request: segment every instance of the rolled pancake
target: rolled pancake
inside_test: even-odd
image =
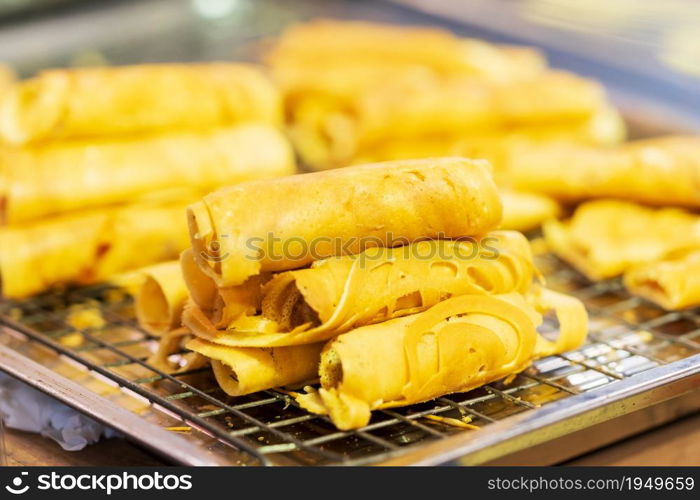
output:
[[[262,287],[260,301],[262,314],[254,317],[240,315],[221,329],[216,328],[211,318],[196,324],[184,321],[197,336],[223,345],[265,347],[295,345],[319,342],[361,325],[377,323],[424,310],[449,297],[468,294],[501,294],[515,291],[524,293],[530,289],[534,270],[528,242],[519,232],[496,231],[477,239],[460,241],[438,240],[423,241],[397,248],[373,248],[354,256],[335,257],[314,263],[310,268],[277,274]]]
[[[472,75],[499,81],[530,78],[545,70],[546,62],[543,55],[535,49],[491,44],[480,40],[460,38],[447,31],[434,28],[400,26],[359,21],[316,20],[293,26],[284,31],[267,55],[266,60],[276,81],[285,92],[292,94],[300,92],[321,91],[338,96],[353,95],[359,90],[404,67],[424,67],[440,73]],[[315,67],[314,73],[309,73],[308,67]]]
[[[142,270],[144,280],[135,299],[135,312],[139,325],[154,335],[160,336],[181,326],[181,316],[183,307],[188,297],[188,291],[183,278],[179,261],[175,260],[154,265]]]
[[[631,293],[644,297],[658,304],[668,310],[673,310],[700,305],[700,250],[694,249],[683,251],[673,252],[661,260],[633,267],[626,272],[624,276],[625,285]]]
[[[496,173],[507,172],[507,167],[513,155],[521,154],[522,150],[538,149],[553,143],[593,145],[616,144],[622,141],[626,135],[625,126],[617,110],[605,105],[586,121],[552,125],[535,125],[513,128],[468,132],[457,130],[442,134],[421,136],[419,141],[414,138],[389,138],[355,153],[354,164],[402,159],[447,156],[461,156],[488,160],[492,165]],[[316,153],[318,157],[334,158],[339,162],[343,147],[338,152],[327,150]],[[322,130],[315,132],[331,138]],[[334,145],[329,142],[327,147],[333,149]],[[504,181],[510,180],[505,176]]]
[[[346,430],[365,426],[369,421],[372,410],[406,405],[428,400],[450,393],[467,391],[505,376],[523,371],[538,354],[537,348],[538,338],[536,327],[542,318],[518,293],[497,296],[462,296],[449,299],[421,313],[359,328],[334,338],[323,349],[320,366],[321,387],[318,391],[296,396],[303,408],[315,413],[328,414],[339,429]],[[575,319],[580,330],[580,323],[586,324],[585,308],[581,307]],[[569,326],[562,325],[562,335],[566,335]]]
[[[366,246],[390,246],[435,237],[452,238],[484,233],[500,224],[501,205],[488,163],[458,158],[441,158],[373,164],[262,181],[253,181],[218,190],[188,208],[188,215],[193,252],[200,268],[221,287],[240,285],[249,277],[265,271],[281,271],[300,267],[329,256],[359,253]]]
[[[217,63],[198,64],[172,64],[142,65],[102,68],[56,69],[44,71],[37,76],[19,83],[9,92],[0,109],[0,137],[10,144],[23,144],[39,141],[88,138],[130,134],[152,133],[180,129],[198,130],[233,125],[249,121],[280,124],[282,119],[280,96],[272,84],[257,67],[243,64]]]
[[[124,272],[159,262],[175,259],[188,244],[188,234],[185,222],[185,203],[154,203],[137,204],[97,211],[89,211],[54,217],[16,227],[5,227],[0,229],[0,271],[3,295],[12,298],[23,298],[42,291],[55,285],[72,283],[83,284],[98,282]]]
[[[262,285],[271,277],[269,273],[253,276],[240,285],[229,287],[217,288],[215,282],[198,267],[190,249],[186,249],[182,254],[180,261],[182,274],[190,295],[194,304],[204,312],[215,328],[225,328],[235,320],[242,316],[253,316],[260,310],[262,301]]]
[[[573,265],[591,279],[598,280],[619,276],[632,266],[656,261],[674,250],[700,245],[700,217],[685,211],[671,208],[655,209],[624,201],[608,200],[598,200],[584,203],[578,207],[570,220],[564,222],[551,220],[544,224],[543,229],[547,244],[556,254]]]
[[[563,72],[547,72],[531,80],[498,84],[473,78],[439,77],[429,73],[416,71],[394,79],[359,96],[353,110],[357,120],[358,144],[367,145],[382,141],[389,137],[418,137],[433,134],[449,134],[455,131],[479,133],[490,130],[531,125],[562,124],[588,121],[605,103],[604,92],[598,83]]]
[[[3,179],[2,220],[10,225],[57,213],[133,201],[151,192],[176,188],[197,189],[205,193],[220,187],[248,180],[290,175],[295,172],[294,155],[288,142],[278,129],[265,125],[243,125],[237,127],[201,132],[180,132],[142,138],[138,137],[91,141],[78,141],[14,149],[8,148],[0,149],[0,169]]]
[[[517,189],[542,193],[563,201],[577,201],[593,198],[617,198],[655,205],[675,205],[695,208],[700,207],[700,136],[670,136],[634,141],[610,148],[563,145],[544,147],[513,156],[509,168],[509,176]]]
[[[528,193],[501,189],[501,198],[503,205],[503,219],[501,225],[501,229],[520,231],[528,231],[536,229],[540,227],[544,221],[556,218],[559,214],[561,210],[560,204],[548,197],[534,193]]]
[[[206,365],[210,361],[205,356],[193,351],[186,352],[186,344],[192,337],[191,333],[185,328],[176,328],[165,333],[160,337],[156,352],[149,357],[146,362],[151,366],[166,373],[183,373],[192,370],[196,370]]]
[[[240,396],[263,390],[305,382],[317,378],[322,343],[287,347],[263,348],[241,348],[218,345],[198,338],[194,338],[187,343],[186,347],[210,359],[215,377],[224,392],[232,396]]]
[[[441,78],[418,74],[414,76],[390,75],[374,88],[361,92],[357,90],[350,102],[339,101],[327,96],[314,94],[295,99],[290,114],[290,137],[305,163],[316,170],[366,162],[454,155],[491,160],[498,169],[512,148],[521,142],[538,148],[545,142],[558,141],[597,145],[619,143],[626,135],[624,122],[619,113],[601,97],[596,98],[597,91],[585,81],[576,81],[570,97],[562,90],[548,91],[542,87],[568,88],[568,82],[547,76],[547,85],[533,85],[535,89],[547,93],[545,98],[532,98],[535,92],[522,83],[499,86],[486,82],[444,83]],[[519,100],[529,103],[530,110],[523,104],[505,104]],[[490,95],[494,101],[490,101],[484,95]],[[449,91],[442,87],[456,87]],[[578,108],[571,103],[579,101]],[[455,102],[464,103],[456,107]],[[513,95],[505,97],[497,94]]]

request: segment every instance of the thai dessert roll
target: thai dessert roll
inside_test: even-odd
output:
[[[551,339],[538,334],[535,350],[535,357],[539,358],[577,349],[584,343],[588,332],[588,315],[584,304],[577,298],[550,290],[539,285],[533,285],[533,287],[525,297],[526,301],[541,314],[552,312],[556,315],[559,325],[559,333],[556,339]]]
[[[532,48],[490,44],[481,40],[460,38],[445,30],[425,27],[410,27],[355,21],[318,20],[289,27],[280,37],[267,55],[266,60],[277,83],[287,92],[321,90],[340,96],[356,93],[361,88],[403,67],[410,66],[422,66],[440,73],[453,73],[476,76],[498,81],[506,81],[530,78],[544,71],[546,67],[544,55]],[[313,73],[308,72],[309,67],[317,68]]]
[[[451,155],[480,158],[460,149],[458,143],[464,141],[470,149],[488,147],[502,153],[498,144],[483,144],[482,136],[503,138],[545,128],[555,131],[569,131],[569,136],[584,143],[603,144],[617,143],[624,138],[625,128],[619,113],[608,102],[601,87],[595,81],[550,69],[542,54],[530,48],[499,45],[460,37],[443,30],[377,24],[357,21],[344,22],[320,20],[293,26],[283,32],[267,53],[266,62],[273,78],[282,91],[290,138],[305,164],[316,170],[340,167],[364,162]]]
[[[311,412],[328,415],[339,429],[345,430],[363,427],[369,422],[372,410],[407,405],[432,399],[450,393],[466,391],[524,370],[539,353],[536,327],[541,321],[541,315],[518,292],[504,295],[465,295],[448,299],[421,313],[359,328],[339,336],[327,343],[322,352],[319,371],[321,386],[318,390],[296,396],[300,405]],[[562,335],[569,335],[572,328],[575,336],[587,320],[585,309],[580,307],[572,323],[562,324]]]
[[[193,303],[205,311],[209,312],[214,308],[214,303],[218,296],[218,291],[214,280],[199,269],[191,248],[187,248],[181,253],[180,258],[181,273],[184,281],[188,289],[189,295]]]
[[[398,77],[359,96],[354,107],[354,113],[356,117],[358,142],[363,146],[383,141],[387,137],[418,137],[457,131],[477,133],[501,128],[543,124],[564,124],[588,121],[604,104],[604,92],[598,83],[564,72],[549,72],[524,82],[497,84],[477,79],[455,77],[447,78],[416,71]]]
[[[122,273],[156,263],[177,258],[180,252],[188,246],[188,233],[185,221],[185,202],[150,202],[100,210],[87,211],[52,217],[20,226],[0,227],[0,276],[3,296],[13,298],[25,298],[56,285],[71,284],[87,284],[102,281]]]
[[[187,328],[179,327],[164,333],[160,336],[156,351],[145,361],[151,366],[168,374],[182,373],[199,369],[207,365],[209,362],[208,358],[195,351],[188,351],[186,345],[193,337]]]
[[[342,162],[341,154],[355,154],[352,164],[403,159],[448,156],[461,156],[488,160],[492,165],[497,175],[503,174],[502,184],[509,184],[508,167],[512,157],[526,153],[531,150],[549,146],[553,143],[564,144],[617,144],[623,140],[626,133],[624,124],[617,110],[608,106],[600,108],[588,121],[562,124],[538,124],[508,129],[487,130],[476,132],[468,132],[457,130],[442,134],[421,136],[420,141],[413,138],[391,137],[355,152],[347,153],[344,147],[337,148],[329,142],[326,146],[320,146],[318,141],[311,137],[306,138],[301,133],[302,144],[306,139],[310,148],[318,151],[310,153],[324,159]],[[310,130],[307,135],[320,134],[325,135],[323,130]],[[302,156],[306,153],[302,146]]]
[[[211,315],[204,312],[196,323],[184,319],[186,324],[198,337],[225,345],[267,347],[306,344],[322,341],[361,325],[376,323],[422,311],[450,297],[468,294],[500,294],[517,291],[524,294],[530,289],[534,272],[529,244],[522,234],[510,231],[495,231],[478,238],[459,240],[427,240],[400,247],[388,248],[375,247],[356,255],[329,258],[315,263],[309,268],[275,274],[269,281],[244,295],[249,300],[259,301],[261,314],[254,316],[240,314],[222,328]]]
[[[152,192],[179,188],[196,189],[205,193],[223,186],[245,181],[293,174],[295,170],[294,155],[288,142],[279,130],[269,125],[249,124],[235,127],[193,132],[173,132],[152,136],[65,142],[21,148],[0,148],[0,174],[2,178],[2,190],[1,219],[8,224],[15,224],[57,213],[134,201]]]
[[[262,285],[272,277],[269,273],[253,276],[240,285],[229,287],[217,288],[215,282],[198,267],[190,248],[182,253],[180,261],[182,274],[190,295],[194,304],[204,312],[215,328],[225,328],[242,316],[253,316],[260,310],[262,301]]]
[[[188,208],[188,214],[193,254],[199,266],[220,287],[240,285],[250,277],[266,271],[282,271],[302,267],[314,261],[336,255],[355,254],[370,246],[394,246],[428,238],[454,238],[484,233],[496,227],[501,220],[501,204],[488,163],[460,158],[441,158],[381,163],[245,183],[215,191]]]
[[[30,79],[19,82],[7,93],[0,107],[0,138],[9,143],[14,144],[162,132],[170,130],[199,130],[229,126],[246,122],[261,122],[281,126],[282,112],[280,94],[260,69],[252,65],[225,63],[203,63],[199,64],[163,64],[47,70]]]
[[[544,224],[543,229],[546,242],[553,252],[570,263],[592,280],[611,278],[622,274],[633,266],[656,261],[672,251],[700,245],[700,217],[684,210],[673,208],[651,208],[624,201],[614,200],[596,200],[581,204],[568,221],[550,220]]]
[[[246,348],[223,346],[194,337],[186,343],[186,347],[210,359],[211,366],[216,379],[223,391],[232,396],[240,396],[267,389],[303,383],[317,378],[322,343],[296,346],[268,348]]]
[[[553,145],[532,150],[513,156],[509,166],[509,176],[516,189],[538,192],[565,201],[578,201],[593,198],[616,198],[654,205],[673,205],[694,208],[700,207],[700,136],[668,136],[632,141],[613,147],[601,147],[578,145]]]
[[[135,312],[139,325],[152,334],[158,336],[180,327],[182,310],[188,297],[188,291],[183,278],[179,261],[175,260],[154,265],[141,270],[144,280],[135,298]]]
[[[631,293],[644,297],[658,304],[668,310],[681,309],[700,305],[700,249],[696,248],[676,251],[665,256],[660,260],[632,267],[624,274],[624,283]]]

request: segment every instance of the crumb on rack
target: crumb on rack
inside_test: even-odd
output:
[[[189,432],[193,429],[189,426],[173,426],[169,427],[164,428],[169,431],[176,432]]]
[[[61,336],[58,342],[62,345],[66,347],[74,348],[78,347],[82,345],[84,341],[84,336],[79,332],[73,332],[66,335]]]
[[[69,325],[77,329],[84,329],[93,328],[98,329],[104,327],[106,323],[98,306],[78,304],[71,307],[66,320]]]
[[[471,424],[472,418],[469,416],[464,416],[460,419],[448,417],[444,417],[436,415],[428,415],[423,418],[428,420],[444,424],[450,426],[458,428],[476,430],[480,429],[478,426]]]

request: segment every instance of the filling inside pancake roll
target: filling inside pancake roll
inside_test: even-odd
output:
[[[488,163],[458,157],[388,162],[238,184],[213,192],[188,208],[188,216],[193,254],[199,266],[220,287],[240,285],[250,277],[266,271],[275,272],[299,268],[326,257],[355,254],[371,246],[388,247],[431,238],[456,238],[484,233],[497,227],[501,218],[501,203]]]
[[[453,240],[426,240],[401,247],[369,249],[357,255],[335,257],[316,262],[310,268],[279,273],[261,287],[261,314],[253,318],[246,316],[238,317],[225,326],[226,330],[214,333],[215,324],[211,317],[207,318],[207,326],[203,331],[196,325],[190,326],[195,334],[205,337],[215,335],[218,342],[226,345],[263,347],[304,344],[322,341],[358,326],[375,323],[425,310],[450,297],[468,294],[501,294],[515,291],[525,293],[531,286],[534,270],[528,242],[522,234],[509,231],[496,231],[475,239]],[[250,330],[253,321],[264,330]]]
[[[336,337],[324,347],[319,368],[321,389],[297,396],[297,401],[306,409],[315,413],[328,414],[339,429],[344,430],[362,427],[368,423],[372,410],[400,406],[428,400],[449,393],[466,391],[527,368],[532,360],[541,354],[537,352],[538,336],[536,329],[542,316],[517,293],[492,296],[462,296],[449,299],[422,313],[360,328]],[[582,307],[576,322],[586,324],[585,311]],[[571,333],[562,328],[561,336]]]
[[[143,270],[144,280],[136,296],[135,303],[135,309],[137,320],[142,327],[154,335],[159,336],[180,326],[182,309],[188,297],[188,292],[181,271],[179,261],[170,261],[149,267]]]
[[[303,383],[317,378],[320,355],[323,344],[313,344],[297,346],[269,348],[242,348],[218,345],[198,338],[194,338],[187,342],[186,347],[210,359],[215,378],[223,390],[231,396],[239,396],[271,388]]]

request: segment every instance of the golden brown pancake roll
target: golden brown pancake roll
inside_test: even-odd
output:
[[[229,287],[217,288],[215,282],[199,268],[193,256],[191,248],[182,253],[180,261],[182,275],[193,303],[206,315],[208,321],[217,329],[224,329],[242,316],[254,316],[261,309],[262,299],[262,287],[271,277],[270,273],[253,276],[240,285]]]
[[[0,228],[0,271],[3,295],[12,298],[22,298],[42,291],[54,285],[70,283],[84,284],[98,282],[120,273],[158,262],[175,259],[188,244],[188,234],[185,222],[185,203],[159,203],[153,202],[95,211],[78,212],[68,215],[54,217],[16,227]]]
[[[160,336],[167,332],[180,327],[182,310],[188,297],[188,291],[183,278],[179,261],[175,260],[150,266],[140,271],[144,278],[143,282],[135,298],[135,309],[137,320],[142,327],[154,335]]]
[[[525,293],[530,289],[534,270],[528,242],[519,232],[495,231],[480,238],[461,241],[429,240],[393,248],[371,248],[358,255],[335,257],[315,262],[310,268],[278,273],[264,284],[247,283],[237,288],[237,300],[222,294],[220,301],[231,309],[239,303],[238,315],[226,314],[227,323],[216,322],[223,316],[215,316],[204,302],[202,315],[196,318],[184,316],[183,321],[198,337],[224,345],[266,347],[306,344],[322,341],[361,325],[376,323],[424,310],[449,297],[467,294],[501,294],[515,291]],[[251,316],[249,310],[261,309],[261,315]],[[196,280],[189,290],[197,288]],[[185,281],[191,281],[186,272]]]
[[[354,111],[357,118],[358,143],[371,144],[389,137],[413,137],[458,131],[480,132],[508,127],[543,124],[562,124],[590,119],[604,103],[604,93],[598,83],[567,73],[549,72],[524,82],[497,84],[473,78],[443,78],[425,73],[416,72],[398,77],[359,96]]]
[[[675,205],[695,208],[700,207],[700,136],[670,136],[633,141],[611,148],[559,145],[534,149],[512,156],[509,168],[509,175],[515,188],[542,193],[564,201],[577,201],[592,198],[620,198],[655,205]]]
[[[355,21],[317,20],[288,28],[280,37],[266,58],[277,83],[288,92],[318,89],[340,95],[357,93],[357,89],[403,67],[425,67],[440,73],[474,75],[496,80],[508,80],[528,78],[545,70],[546,62],[542,54],[532,48],[496,45],[478,40],[460,38],[444,30],[422,27],[411,27]],[[313,73],[308,72],[309,67],[316,69]]]
[[[372,410],[406,405],[432,399],[449,393],[466,391],[526,369],[535,357],[539,356],[537,326],[541,320],[539,313],[518,293],[492,296],[481,295],[453,297],[421,313],[359,328],[334,338],[323,349],[320,366],[321,387],[318,391],[297,396],[297,401],[306,409],[315,413],[328,414],[339,429],[344,430],[362,427],[368,423]],[[584,307],[580,306],[562,324],[562,335],[576,335],[585,330],[587,320]]]
[[[615,144],[625,137],[624,124],[618,112],[605,102],[603,91],[596,83],[568,74],[546,73],[531,81],[499,84],[477,79],[438,76],[415,69],[394,74],[362,92],[357,91],[349,101],[341,102],[329,97],[316,95],[297,99],[290,113],[290,136],[305,162],[317,169],[356,163],[358,159],[391,160],[407,158],[404,148],[418,154],[413,158],[426,157],[426,151],[436,151],[432,156],[443,156],[451,153],[469,157],[493,159],[495,155],[507,153],[514,142],[538,143],[552,140],[581,142],[585,144]],[[486,152],[488,156],[472,155],[473,150]]]
[[[675,208],[655,209],[624,201],[608,200],[598,200],[584,203],[578,207],[570,220],[564,222],[552,220],[543,225],[545,239],[549,247],[558,255],[569,262],[591,279],[596,280],[614,277],[622,274],[633,266],[653,262],[674,250],[700,245],[700,216]]]
[[[163,333],[160,337],[156,351],[146,360],[148,364],[166,373],[181,373],[201,368],[209,363],[209,359],[197,352],[191,351],[187,351],[186,345],[192,338],[191,332],[187,328],[180,327]]]
[[[458,158],[441,158],[375,164],[260,181],[253,181],[215,191],[189,207],[188,213],[193,253],[201,269],[221,287],[240,285],[248,278],[266,271],[281,271],[301,267],[328,256],[357,253],[367,246],[393,246],[427,238],[444,237],[452,238],[484,233],[498,225],[501,218],[501,205],[488,163]]]
[[[253,121],[279,125],[282,117],[280,98],[276,89],[257,67],[241,64],[219,63],[175,64],[141,65],[105,68],[56,69],[44,71],[35,77],[17,84],[6,96],[0,108],[0,137],[9,143],[18,144],[50,140],[78,139],[130,134],[150,133],[184,129],[197,130],[233,125]]]
[[[6,223],[13,224],[56,213],[132,201],[153,191],[177,188],[197,189],[207,192],[222,186],[253,179],[260,179],[293,174],[295,169],[293,153],[286,139],[277,129],[267,125],[243,125],[237,127],[200,132],[180,132],[142,138],[109,139],[89,142],[81,141],[14,149],[0,149],[0,171],[3,175],[3,218]]]
[[[624,276],[624,283],[631,293],[644,297],[660,305],[667,310],[672,310],[693,307],[700,305],[700,250],[696,248],[690,250],[673,252],[662,259],[651,263],[638,265],[628,270]]]
[[[218,345],[198,338],[194,338],[187,343],[186,347],[210,359],[215,378],[223,390],[231,396],[240,396],[263,390],[306,382],[317,378],[322,343],[287,347],[265,348],[241,348]]]
[[[505,171],[511,156],[518,154],[525,148],[539,148],[552,143],[573,144],[617,144],[625,137],[625,126],[618,112],[614,108],[605,107],[596,112],[588,121],[551,125],[542,125],[473,132],[456,130],[448,134],[422,136],[419,141],[414,138],[390,138],[362,149],[353,160],[353,164],[402,159],[444,156],[460,156],[487,159],[492,165],[497,175]],[[319,151],[310,153],[325,158],[335,157],[336,152],[328,150],[332,145],[322,146],[310,137],[309,149],[316,147]],[[303,143],[304,137],[303,133],[295,137]],[[297,139],[297,146],[301,145]]]

